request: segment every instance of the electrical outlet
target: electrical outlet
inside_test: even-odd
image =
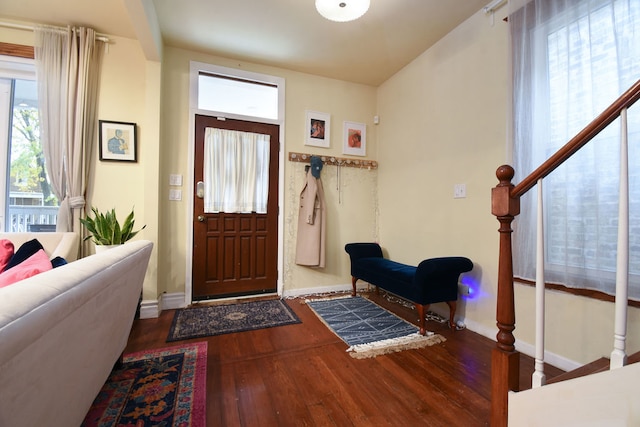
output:
[[[468,296],[470,295],[470,289],[468,285],[462,284],[458,284],[459,295]]]

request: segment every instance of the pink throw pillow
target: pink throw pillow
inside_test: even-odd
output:
[[[4,272],[0,273],[0,288],[7,286],[35,275],[52,269],[52,265],[45,251],[41,249],[39,250],[33,255],[21,263]]]
[[[6,239],[0,239],[0,272],[4,271],[5,268],[10,260],[14,254],[14,245],[10,240]]]

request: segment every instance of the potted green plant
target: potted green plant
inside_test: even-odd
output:
[[[96,245],[96,249],[101,246],[110,246],[123,244],[135,236],[140,231],[146,227],[146,225],[136,231],[133,231],[135,221],[133,208],[121,226],[118,220],[114,208],[101,214],[96,207],[92,207],[93,217],[88,216],[79,220],[86,228],[90,234],[83,240],[92,239]]]

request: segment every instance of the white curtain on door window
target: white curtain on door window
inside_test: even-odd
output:
[[[204,146],[204,212],[209,213],[249,213],[254,212],[262,214],[267,212],[269,173],[270,141],[269,135],[213,128],[206,128]]]
[[[510,0],[509,26],[511,30],[513,82],[513,124],[515,183],[519,182],[574,136],[640,78],[640,2],[636,0]],[[547,281],[577,287],[600,290],[610,294],[615,290],[619,165],[620,123],[616,121],[545,180],[544,191],[546,247],[545,276]],[[530,191],[522,200],[521,214],[516,218],[514,273],[520,278],[533,279],[535,275],[536,191]],[[640,210],[640,148],[637,143],[640,136],[640,104],[629,109],[629,158],[631,211]],[[640,234],[631,235],[630,272],[630,295],[640,298]],[[640,228],[640,216],[631,214],[631,230]]]

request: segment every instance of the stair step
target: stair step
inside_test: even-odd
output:
[[[547,384],[557,383],[563,381],[577,378],[609,370],[610,364],[610,359],[603,357],[588,364],[582,366],[574,370],[561,374],[546,381]],[[637,352],[627,357],[627,365],[630,364],[640,362],[640,352]]]
[[[608,358],[603,357],[595,361],[588,364],[582,366],[576,369],[557,376],[547,380],[546,383],[549,384],[556,383],[567,380],[573,379],[608,370],[610,362]]]

